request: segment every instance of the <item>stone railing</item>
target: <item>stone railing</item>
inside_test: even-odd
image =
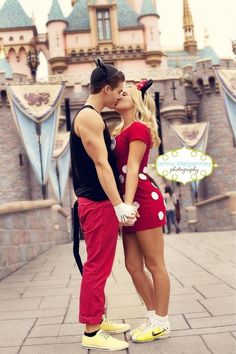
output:
[[[54,245],[70,242],[71,239],[69,221],[70,217],[66,211],[52,199],[48,200],[30,201],[25,201],[6,203],[0,206],[0,279],[5,277],[16,270]]]

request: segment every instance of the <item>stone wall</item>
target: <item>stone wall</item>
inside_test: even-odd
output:
[[[221,231],[236,230],[236,192],[229,192],[224,194],[223,194],[213,198],[200,202],[195,205],[197,209],[197,232],[217,231]]]
[[[0,202],[3,203],[13,201],[28,200],[30,199],[29,176],[29,163],[19,136],[6,96],[6,91],[2,90],[0,85],[1,96],[2,98],[0,106],[0,167],[1,165],[0,174]]]
[[[53,246],[59,244],[70,242],[71,238],[70,232],[70,227],[68,224],[69,214],[53,200],[32,201],[9,203],[2,204],[0,207],[0,279],[15,271],[26,263]]]
[[[214,169],[213,173],[204,180],[205,190],[206,193],[205,198],[209,198],[226,192],[231,190],[235,190],[236,184],[236,164],[232,163],[236,157],[236,150],[233,144],[232,132],[225,112],[223,99],[221,95],[213,93],[210,95],[204,95],[201,100],[200,107],[199,106],[201,121],[210,121],[210,126],[209,135],[206,153],[210,155],[218,166]]]

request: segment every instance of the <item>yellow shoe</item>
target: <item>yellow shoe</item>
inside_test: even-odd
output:
[[[127,342],[113,338],[111,335],[101,330],[99,330],[95,336],[91,337],[90,337],[83,335],[82,342],[82,347],[86,349],[100,350],[109,351],[117,351],[126,349],[129,345]]]
[[[146,328],[141,332],[136,333],[132,335],[132,340],[137,343],[142,343],[149,342],[153,341],[170,337],[170,328],[167,324],[167,326],[163,326],[160,324],[156,326],[149,326]]]
[[[149,324],[148,318],[147,320],[146,318],[145,322],[144,322],[137,327],[130,331],[129,333],[130,337],[136,336],[137,335],[146,329]]]
[[[111,321],[105,318],[104,318],[102,323],[100,325],[100,329],[106,332],[111,334],[124,333],[130,330],[130,325],[129,324],[119,323],[114,323]]]

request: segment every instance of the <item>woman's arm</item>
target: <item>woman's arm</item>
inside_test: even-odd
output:
[[[134,197],[137,189],[139,176],[139,168],[147,146],[143,141],[139,140],[136,140],[129,143],[129,152],[127,166],[127,171],[125,189],[125,203],[129,204],[133,204],[134,200]]]

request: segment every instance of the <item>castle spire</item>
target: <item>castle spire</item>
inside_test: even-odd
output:
[[[154,14],[156,15],[157,13],[156,14],[156,9],[152,0],[143,0],[143,2],[140,15],[141,16],[149,15]]]
[[[195,41],[194,34],[194,28],[192,16],[188,0],[183,0],[183,25],[185,37],[184,46],[184,50],[190,53],[191,54],[195,54],[197,50],[197,42]]]
[[[65,21],[66,23],[66,20],[63,14],[60,6],[58,2],[58,0],[53,0],[52,3],[49,14],[48,15],[48,22],[53,21]]]
[[[21,5],[18,0],[5,0],[4,4],[0,10],[0,29],[11,28],[28,27],[32,27],[33,25],[32,20],[26,13]]]

